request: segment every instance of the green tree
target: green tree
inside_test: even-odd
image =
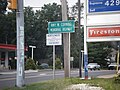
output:
[[[0,14],[0,33],[1,31],[0,36],[0,43],[4,43],[5,44],[6,43],[11,44],[15,44],[16,40],[16,17],[14,12],[8,12],[8,14]]]
[[[95,62],[101,65],[102,67],[107,66],[107,61],[104,59],[107,58],[107,55],[108,57],[111,51],[111,49],[109,45],[108,46],[108,42],[104,43],[106,42],[101,42],[103,43],[89,43],[88,46],[88,58],[89,62]]]
[[[33,59],[30,58],[26,60],[25,67],[26,70],[33,69],[33,70],[37,69],[37,65],[36,67],[35,62]]]
[[[0,14],[4,14],[6,12],[6,8],[8,3],[7,4],[7,0],[0,0]]]
[[[57,69],[61,69],[61,60],[58,58],[56,58],[55,63],[55,68]]]
[[[25,43],[28,45],[34,45],[35,41],[36,41],[35,38],[35,34],[37,33],[35,25],[35,13],[31,7],[26,7],[24,10],[24,16],[25,30]]]
[[[25,8],[25,35],[26,39],[25,37],[26,41],[25,39],[27,45],[29,46],[30,45],[35,45],[37,47],[34,52],[34,58],[39,61],[42,59],[47,59],[48,57],[51,61],[52,59],[52,47],[47,47],[46,44],[46,35],[48,32],[47,30],[48,26],[48,22],[51,21],[56,21],[61,20],[61,6],[56,4],[57,3],[52,3],[54,4],[47,4],[42,7],[41,10],[37,10],[35,13],[31,7],[29,7]]]

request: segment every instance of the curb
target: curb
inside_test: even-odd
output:
[[[97,78],[112,78],[116,76],[115,74],[111,74],[109,75],[97,76]]]

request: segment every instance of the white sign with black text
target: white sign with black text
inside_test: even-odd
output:
[[[46,34],[46,45],[50,46],[55,45],[62,45],[62,35],[60,34]]]

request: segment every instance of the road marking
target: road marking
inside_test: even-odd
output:
[[[40,74],[41,76],[46,75],[46,73],[42,73],[44,74]]]
[[[40,77],[47,76],[52,76],[52,74],[48,74],[48,75],[44,73],[42,74],[40,74],[35,76],[31,76],[25,77],[25,79],[32,78]],[[15,80],[17,78],[3,78],[5,79],[0,79],[0,81],[4,81],[11,80]]]
[[[17,78],[7,78],[5,79],[0,79],[0,81],[2,81],[13,80]]]

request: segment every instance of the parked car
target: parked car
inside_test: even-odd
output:
[[[110,63],[112,64],[108,65],[108,69],[111,70],[115,70],[117,67],[117,63]],[[119,67],[120,69],[120,64]]]
[[[46,63],[43,63],[39,66],[43,69],[48,69],[49,67],[50,66]]]
[[[96,63],[89,63],[88,65],[88,69],[91,70],[100,70],[100,65],[99,65]]]

